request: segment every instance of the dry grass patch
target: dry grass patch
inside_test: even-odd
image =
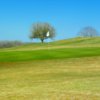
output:
[[[24,62],[8,62],[0,63],[0,100],[100,100],[100,57],[89,57],[87,58],[74,58],[66,59],[60,60],[62,59],[45,60],[41,61],[41,60],[30,61]]]

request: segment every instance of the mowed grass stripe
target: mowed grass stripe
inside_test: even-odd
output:
[[[100,56],[100,48],[98,47],[94,48],[68,48],[60,49],[56,49],[48,50],[50,49],[45,50],[41,50],[27,51],[14,51],[0,52],[0,62],[16,61],[20,61],[35,60],[40,60],[51,59],[55,59],[70,58],[85,57],[96,56]]]

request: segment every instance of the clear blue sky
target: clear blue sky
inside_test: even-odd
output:
[[[38,22],[48,22],[52,24],[56,29],[57,33],[56,39],[61,39],[70,38],[76,36],[77,32],[81,30],[80,29],[86,26],[90,26],[95,27],[99,32],[100,30],[100,0],[0,0],[0,40],[21,40],[27,42],[31,40],[27,37],[30,33],[31,27],[33,23]]]

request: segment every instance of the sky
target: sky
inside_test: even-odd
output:
[[[25,42],[30,42],[29,35],[31,34],[31,30],[33,23],[42,22],[47,22],[51,24],[56,30],[56,35],[55,40],[71,38],[76,37],[78,32],[83,28],[87,26],[92,26],[100,32],[100,0],[0,0],[0,40],[9,40],[14,41],[12,40],[17,40]]]

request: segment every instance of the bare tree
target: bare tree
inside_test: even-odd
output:
[[[12,47],[19,46],[23,44],[21,41],[0,41],[0,48],[7,48]]]
[[[94,37],[98,36],[98,33],[96,29],[92,27],[86,27],[82,29],[79,33],[80,36],[85,37]]]
[[[45,39],[52,38],[55,36],[55,29],[48,23],[38,23],[34,24],[32,28],[32,32],[30,36],[30,40],[31,39],[37,38],[40,39],[42,43],[43,43]]]

